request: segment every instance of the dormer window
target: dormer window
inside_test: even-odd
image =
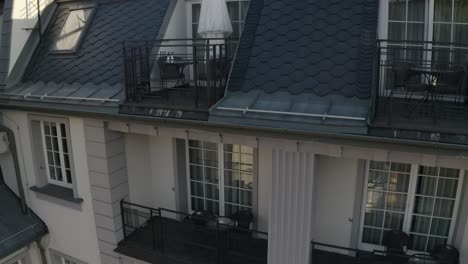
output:
[[[93,8],[86,8],[88,9],[71,10],[68,15],[62,28],[51,50],[56,53],[71,53],[76,52],[85,30],[87,26],[93,12]]]

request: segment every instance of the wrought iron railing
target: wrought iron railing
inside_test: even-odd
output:
[[[403,42],[380,40],[377,47],[374,73],[374,86],[372,96],[373,103],[371,111],[371,122],[375,121],[377,117],[384,116],[390,125],[393,118],[406,120],[427,119],[436,122],[443,120],[468,120],[468,46],[458,45],[454,43],[414,42],[409,41]]]
[[[129,241],[140,241],[143,243],[150,241],[151,249],[168,256],[174,255],[197,254],[193,252],[203,252],[204,261],[215,264],[246,263],[267,264],[267,233],[251,229],[245,229],[234,226],[221,224],[215,219],[197,218],[189,214],[172,210],[161,208],[156,209],[127,202],[122,200],[120,203],[122,216],[124,240],[119,244],[123,245]],[[192,249],[184,252],[179,249]],[[174,254],[174,248],[179,248],[176,252]]]
[[[167,105],[174,104],[178,107],[184,106],[194,108],[202,107],[207,108],[214,104],[224,95],[224,91],[233,58],[233,51],[237,45],[237,40],[231,39],[163,39],[154,41],[128,41],[123,44],[126,98],[127,103],[151,103]]]

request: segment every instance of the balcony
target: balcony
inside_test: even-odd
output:
[[[396,264],[417,263],[424,264],[447,263],[453,263],[451,262],[439,262],[440,260],[432,257],[428,254],[409,254],[411,253],[403,254],[389,253],[381,250],[367,251],[353,248],[349,248],[340,246],[321,243],[312,241],[311,246],[312,250],[311,264]]]
[[[182,263],[207,264],[267,264],[267,233],[254,230],[241,228],[223,224],[213,219],[194,218],[194,216],[184,213],[161,208],[156,209],[121,201],[121,207],[123,226],[124,240],[120,242],[116,252],[133,258],[151,263],[171,264]]]
[[[125,79],[125,90],[126,98],[124,103],[120,105],[120,113],[185,119],[208,120],[208,109],[224,96],[225,88],[234,52],[237,46],[237,40],[229,39],[165,39],[154,42],[140,41],[129,41],[124,43],[123,48]]]
[[[449,43],[419,42],[404,42],[378,41],[377,53],[374,72],[374,85],[372,97],[371,127],[407,130],[416,130],[424,132],[437,133],[466,134],[468,122],[468,96],[467,92],[468,82],[468,47]]]

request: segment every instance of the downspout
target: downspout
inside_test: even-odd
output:
[[[43,264],[47,264],[47,260],[46,255],[45,248],[42,246],[41,241],[42,238],[40,238],[35,241],[39,250],[41,257],[41,263]]]
[[[25,194],[23,189],[23,185],[21,176],[19,163],[18,156],[16,148],[15,136],[13,131],[11,129],[0,122],[0,132],[6,132],[8,138],[9,148],[11,152],[13,159],[15,169],[15,173],[18,187],[18,192],[20,197],[21,205],[22,212],[25,214],[27,213],[27,208],[25,198]]]

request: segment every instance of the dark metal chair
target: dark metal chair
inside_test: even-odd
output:
[[[236,222],[237,227],[244,229],[249,230],[252,222],[254,218],[253,214],[248,210],[240,210],[233,214],[230,218],[234,221]]]
[[[453,246],[444,244],[435,247],[431,252],[431,257],[435,259],[436,259],[438,264],[459,264],[460,262],[460,254],[458,250],[458,249]]]
[[[385,248],[385,253],[387,254],[386,259],[388,262],[395,264],[405,263],[408,259],[406,255],[407,250],[410,243],[410,239],[409,235],[404,232],[400,230],[389,230],[384,233],[383,241],[382,242]]]
[[[185,77],[184,73],[180,71],[180,66],[177,64],[169,62],[168,61],[169,56],[160,56],[157,61],[158,66],[159,70],[161,88],[163,91],[167,91],[167,85],[169,81],[174,81],[176,82],[175,86],[179,85],[181,81],[182,81],[186,78]],[[182,58],[176,57],[172,57],[173,61],[182,60]]]

